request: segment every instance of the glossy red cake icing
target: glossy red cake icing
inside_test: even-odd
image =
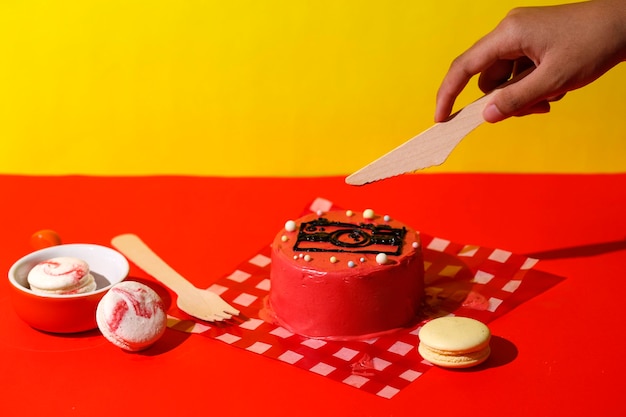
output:
[[[272,245],[271,289],[267,306],[273,320],[290,331],[309,337],[337,339],[363,339],[376,336],[415,323],[423,292],[424,272],[419,233],[395,219],[377,215],[370,218],[369,213],[344,211],[331,211],[320,215],[312,213],[286,225],[285,229],[278,233]]]

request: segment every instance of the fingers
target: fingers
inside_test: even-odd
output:
[[[498,88],[502,88],[491,100],[484,109],[483,116],[486,121],[493,123],[500,121],[512,116],[518,116],[537,113],[547,113],[550,109],[549,101],[555,101],[563,97],[564,93],[555,93],[558,84],[554,78],[549,76],[549,65],[545,65],[541,68],[535,68],[533,61],[526,57],[512,60],[497,60],[482,71],[480,66],[476,67],[480,73],[479,82],[479,88],[486,93]],[[473,71],[462,69],[472,67],[464,66],[463,58],[456,61],[458,65],[462,65],[461,70],[456,70],[453,65],[449,73],[450,78],[444,81],[438,95],[436,121],[444,121],[450,113],[456,96],[469,80]],[[507,82],[511,83],[505,87],[501,85]],[[510,76],[514,77],[509,81]]]
[[[558,100],[563,97],[565,93],[551,94],[555,89],[555,85],[549,82],[551,79],[544,74],[546,71],[543,67],[539,67],[534,70],[523,73],[518,81],[503,88],[494,95],[490,102],[486,105],[483,116],[486,121],[493,123],[498,122],[512,116],[521,116],[531,114],[547,113],[551,110],[550,102]]]
[[[547,100],[549,102],[553,102],[561,100],[566,94],[567,93],[562,93],[560,94],[554,95],[549,97]]]
[[[501,121],[512,116],[503,114],[494,103],[487,104],[483,113],[483,117],[487,122],[494,123]],[[550,102],[544,100],[539,102],[520,111],[513,116],[519,117],[531,114],[535,114],[548,113],[551,108]]]
[[[442,122],[451,114],[456,98],[473,76],[483,70],[488,64],[488,60],[481,47],[481,40],[453,61],[441,84],[437,93],[436,101],[435,118],[435,122]]]
[[[486,35],[453,61],[437,93],[435,116],[435,121],[440,122],[445,120],[452,111],[456,98],[474,75],[481,74],[479,81],[479,87],[482,91],[487,92],[492,90],[510,78],[516,71],[516,60],[525,56],[518,43],[505,26],[501,25]]]
[[[437,93],[436,101],[435,118],[435,122],[442,122],[451,114],[456,98],[466,85],[473,74],[466,73],[460,69],[455,69],[454,62],[450,69],[446,75]]]
[[[626,53],[624,24],[626,13],[623,0],[607,0],[600,2],[584,2],[552,6],[519,8],[511,10],[495,29],[454,60],[438,91],[435,113],[435,121],[444,121],[451,112],[457,96],[473,76],[480,73],[479,86],[484,92],[492,90],[511,75],[515,80],[517,74],[530,67],[535,69],[521,81],[501,88],[491,99],[483,114],[487,121],[496,122],[508,117],[534,113],[544,113],[550,111],[550,103],[560,99],[566,92],[585,86],[625,59]]]
[[[483,71],[479,76],[478,85],[482,92],[488,93],[493,90],[508,80],[514,72],[514,61],[506,60],[500,60],[495,63]]]
[[[445,121],[452,112],[456,98],[465,87],[471,78],[482,71],[488,66],[489,62],[484,60],[484,55],[474,52],[474,49],[470,49],[464,54],[455,59],[441,84],[436,96],[435,122],[440,122]],[[472,62],[474,54],[479,60]]]

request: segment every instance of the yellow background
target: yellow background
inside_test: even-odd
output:
[[[495,26],[512,6],[549,4],[532,0],[394,1],[288,0],[244,1],[157,0],[145,1],[117,0],[1,0],[0,5],[0,173],[119,175],[174,174],[233,176],[296,176],[348,174],[433,124],[435,92],[452,59]],[[444,165],[429,172],[624,172],[626,167],[626,140],[624,136],[624,96],[626,92],[626,70],[623,63],[592,85],[571,93],[553,107],[553,113],[509,120],[495,125],[484,125],[467,137]],[[473,81],[457,102],[464,105],[480,95]]]

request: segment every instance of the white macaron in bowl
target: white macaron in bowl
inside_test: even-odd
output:
[[[18,316],[32,327],[43,331],[55,333],[74,333],[91,330],[97,328],[96,317],[96,310],[99,302],[112,286],[125,280],[129,272],[129,264],[127,260],[122,254],[111,248],[94,244],[62,244],[41,249],[24,256],[15,262],[8,271],[8,278],[10,283],[11,299],[14,308]],[[28,280],[29,273],[37,264],[56,258],[73,258],[84,261],[88,265],[89,270],[95,281],[95,289],[83,293],[61,294],[36,292],[31,289]]]

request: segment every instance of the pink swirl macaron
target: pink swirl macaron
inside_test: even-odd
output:
[[[96,290],[96,283],[94,278],[90,271],[89,265],[83,260],[71,257],[56,257],[38,263],[28,273],[27,279],[30,289],[34,292],[40,294],[53,294],[57,295],[80,294],[90,292]]]
[[[133,281],[124,281],[113,286],[100,301],[96,310],[96,320],[98,327],[105,338],[116,346],[128,351],[139,351],[147,348],[156,342],[166,330],[167,318],[162,300],[156,292],[146,285]]]

